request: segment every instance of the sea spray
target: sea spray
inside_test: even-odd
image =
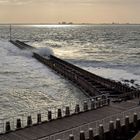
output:
[[[47,57],[48,57],[49,59],[50,55],[54,55],[54,54],[53,50],[47,47],[48,48],[42,47],[41,48],[29,50],[24,50],[20,51],[22,50],[13,51],[9,51],[9,54],[16,56],[21,56],[28,57],[29,58],[33,56],[33,52],[37,53],[42,56]]]
[[[127,71],[128,70],[120,69],[109,68],[101,67],[97,67],[95,68],[91,66],[85,67],[79,64],[78,66],[82,67],[82,68],[91,72],[92,73],[96,74],[105,78],[108,78],[119,82],[119,81],[123,83],[123,84],[127,84],[128,86],[133,87],[140,89],[140,76],[138,75],[136,75]]]
[[[29,51],[29,49],[25,50],[22,50],[16,47],[12,44],[8,42],[4,42],[0,41],[0,46],[2,46],[1,51],[1,55],[7,56],[5,55],[12,56],[21,56],[31,58],[33,54],[34,49],[30,49]]]
[[[33,52],[40,54],[42,56],[44,56],[49,58],[51,56],[49,55],[54,55],[54,54],[53,50],[49,47],[43,47],[31,49],[28,49],[22,50],[14,46],[14,48],[13,45],[9,44],[9,45],[13,47],[6,48],[7,52],[8,50],[8,55],[16,56],[20,56],[31,57],[33,56]]]
[[[8,50],[8,54],[14,56],[21,56],[28,57],[28,58],[32,57],[33,53],[33,50]]]
[[[35,52],[41,55],[42,56],[44,56],[49,58],[51,56],[49,55],[54,55],[54,53],[52,49],[48,47],[40,47],[42,48],[38,48]]]

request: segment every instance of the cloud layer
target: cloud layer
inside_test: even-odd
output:
[[[127,4],[132,3],[130,4],[134,3],[132,4],[140,3],[140,0],[0,0],[0,4],[11,5],[19,5],[33,3],[43,3],[41,2],[46,3],[77,3],[81,4],[79,3],[92,4]]]
[[[128,22],[135,23],[140,23],[139,12],[140,14],[140,0],[0,0],[0,22],[8,23],[14,22],[12,23],[20,22],[20,23],[24,22],[31,23],[31,22],[36,23],[36,22],[43,23],[53,23],[57,23],[62,21],[66,21],[68,22],[70,21],[78,23],[80,22],[83,23],[104,23],[119,22],[124,23]]]

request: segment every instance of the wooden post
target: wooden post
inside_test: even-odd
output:
[[[89,140],[94,140],[94,138],[93,129],[91,128],[89,128]]]
[[[91,101],[91,110],[95,109],[95,102],[93,98]]]
[[[116,136],[119,140],[121,137],[121,123],[119,118],[117,118],[116,121]]]
[[[96,109],[99,108],[99,101],[97,97],[96,100]]]
[[[62,114],[61,109],[58,109],[57,115],[58,113],[57,117],[58,119],[62,118]]]
[[[102,124],[100,124],[99,127],[99,140],[105,140],[104,133],[104,129]]]
[[[98,100],[99,104],[99,108],[102,107],[102,101],[100,97]]]
[[[70,110],[69,106],[66,107],[65,116],[70,116]]]
[[[137,113],[134,113],[133,119],[133,123],[134,129],[138,129],[137,128],[138,124],[137,126],[138,121],[138,117]]]
[[[5,129],[6,133],[11,131],[11,128],[9,120],[8,122],[7,120]]]
[[[80,140],[85,140],[85,135],[84,131],[80,131]]]
[[[110,100],[111,99],[107,98],[107,105],[110,105]]]
[[[103,107],[105,103],[104,104],[105,100],[104,102],[105,98],[104,100],[102,97],[101,102],[102,107]]]
[[[88,105],[87,101],[84,101],[83,111],[84,109],[84,111],[88,111]]]
[[[48,121],[51,121],[52,119],[52,111],[50,109],[48,112]]]
[[[129,132],[129,116],[126,116],[125,119],[125,135],[128,139],[130,133]]]
[[[98,107],[98,102],[99,101],[95,100],[95,109],[99,108]]]
[[[114,140],[114,123],[115,122],[111,121],[109,123],[109,140]]]
[[[32,124],[32,118],[33,117],[29,116],[27,118],[27,126],[31,126]]]
[[[108,98],[104,95],[102,95],[102,103],[104,107],[106,104],[106,98]]]
[[[41,122],[41,114],[39,114],[41,113],[37,114],[37,123],[40,124]]]
[[[72,134],[69,135],[69,140],[74,140],[74,135]]]
[[[16,128],[19,129],[21,128],[21,119],[17,119],[17,121]]]
[[[78,103],[75,108],[75,113],[80,113],[80,107]]]
[[[103,107],[104,103],[104,99],[101,98],[100,103],[100,107]]]

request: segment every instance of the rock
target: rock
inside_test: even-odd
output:
[[[131,78],[130,83],[134,84],[135,80],[133,78],[132,80]]]

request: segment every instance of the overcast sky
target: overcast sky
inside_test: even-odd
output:
[[[0,0],[0,23],[56,23],[64,21],[68,22],[81,23],[110,23],[114,22],[125,23],[129,22],[130,23],[140,23],[140,0]]]

